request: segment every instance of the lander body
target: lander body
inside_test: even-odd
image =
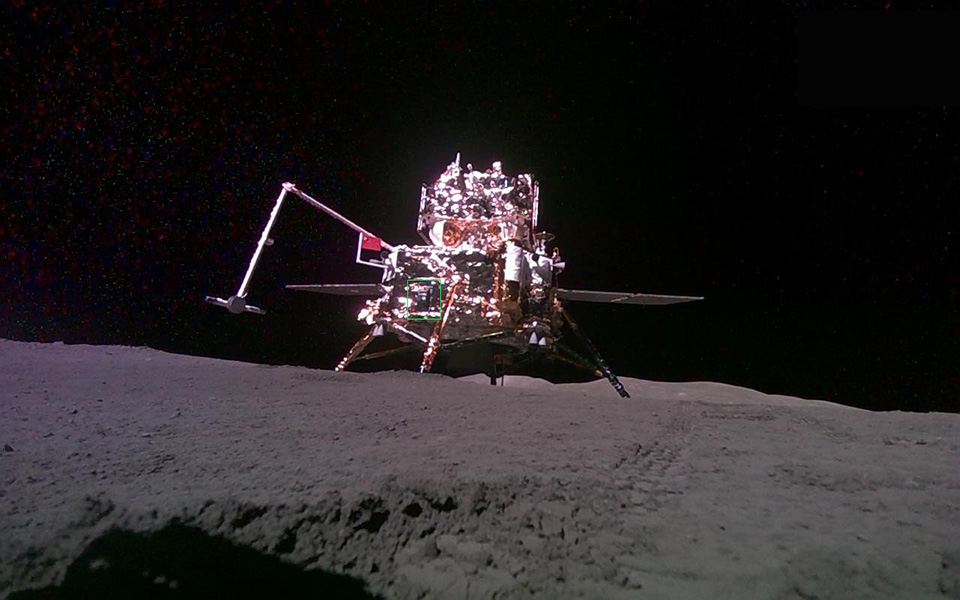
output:
[[[264,309],[246,303],[251,279],[264,248],[272,244],[270,233],[287,194],[293,194],[358,232],[356,263],[382,271],[379,283],[287,285],[288,289],[368,298],[357,317],[368,329],[335,367],[339,372],[355,361],[371,360],[417,348],[422,356],[419,372],[430,372],[439,353],[446,352],[470,356],[477,370],[488,373],[494,385],[506,374],[536,360],[560,361],[608,379],[621,397],[630,397],[619,380],[571,316],[566,303],[578,301],[642,305],[667,305],[703,299],[699,297],[563,289],[557,286],[558,275],[566,266],[550,233],[539,229],[540,187],[532,173],[507,177],[499,161],[483,172],[469,165],[461,166],[459,154],[432,185],[422,185],[417,229],[424,245],[392,245],[290,184],[284,183],[237,292],[228,299],[207,296],[205,301],[238,314],[245,312],[264,314]],[[372,341],[384,335],[394,335],[401,346],[376,352],[366,352]]]

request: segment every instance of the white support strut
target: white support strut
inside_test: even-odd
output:
[[[262,233],[261,237],[236,296],[240,298],[245,298],[247,294],[249,282],[260,258],[263,248],[267,243],[269,239],[269,234],[277,218],[285,196],[288,190],[285,185],[277,199],[268,221]]]

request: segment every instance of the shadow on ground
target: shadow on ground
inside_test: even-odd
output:
[[[250,548],[239,546],[223,538],[211,536],[199,529],[180,524],[171,524],[156,532],[144,534],[121,530],[110,530],[92,542],[70,566],[61,585],[11,594],[11,599],[114,598],[176,598],[243,597],[367,599],[379,598],[366,591],[364,581],[352,577],[316,570],[306,570]]]

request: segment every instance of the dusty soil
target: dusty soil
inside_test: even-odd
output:
[[[502,387],[405,372],[357,374],[257,365],[169,354],[141,348],[0,342],[0,596],[74,597],[110,594],[188,596],[244,591],[277,597],[490,598],[910,598],[960,598],[960,414],[876,413],[711,383],[664,384],[625,379],[632,399],[620,399],[604,381],[557,386],[522,378]]]

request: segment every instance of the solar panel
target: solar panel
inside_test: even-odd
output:
[[[565,300],[591,302],[625,304],[656,305],[667,305],[702,300],[704,297],[697,297],[620,292],[576,290],[557,289],[557,296]]]
[[[367,296],[378,297],[383,295],[384,291],[379,283],[361,283],[359,284],[309,284],[287,285],[286,288],[296,290],[338,295]]]

